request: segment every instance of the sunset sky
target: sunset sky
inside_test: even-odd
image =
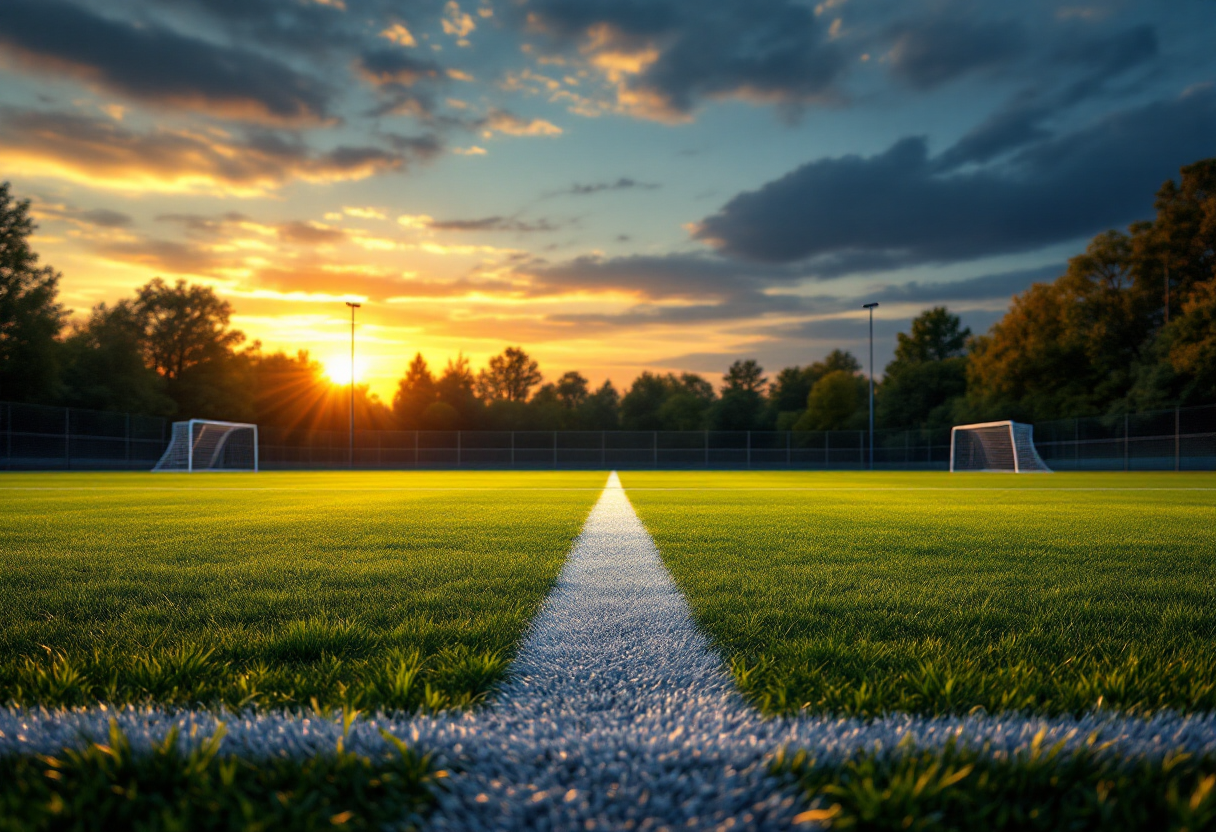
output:
[[[978,332],[1000,317],[1013,293],[1056,274],[1093,233],[1151,215],[1152,192],[1184,164],[1216,153],[1216,2],[977,3],[892,0],[435,0],[0,0],[0,177],[34,202],[42,258],[63,272],[63,300],[80,314],[157,276],[207,283],[233,303],[235,324],[270,349],[306,349],[326,362],[348,355],[348,300],[358,301],[363,377],[386,399],[416,350],[440,367],[461,349],[477,364],[512,343],[532,351],[549,378],[571,369],[624,384],[645,368],[720,373],[734,358],[755,357],[769,370],[810,362],[838,345],[864,357],[864,302],[880,301],[876,329],[880,368],[890,356],[895,334],[922,307],[945,303]]]

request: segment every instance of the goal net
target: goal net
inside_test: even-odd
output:
[[[173,423],[171,442],[152,471],[258,471],[258,448],[257,425],[251,424],[196,419]]]
[[[1001,421],[958,426],[952,428],[951,441],[950,471],[985,471],[1023,473],[1036,472],[1052,472],[1036,451],[1033,441],[1033,426],[1011,421]]]

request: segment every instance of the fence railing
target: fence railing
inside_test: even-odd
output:
[[[356,431],[353,466],[360,469],[488,468],[751,469],[865,469],[868,465],[868,434],[864,431],[368,431]],[[0,402],[0,470],[149,470],[164,452],[171,432],[170,420],[128,414]],[[1216,470],[1216,405],[1131,415],[1114,419],[1088,417],[1041,423],[1035,426],[1036,448],[1054,470]],[[352,466],[348,431],[288,431],[264,425],[260,431],[260,455],[263,469],[337,469]],[[949,462],[949,430],[879,431],[875,433],[874,464],[884,470],[946,470]]]
[[[862,469],[868,466],[868,442],[865,430],[819,432],[731,431],[356,431],[353,459],[356,468],[661,468],[751,468],[755,469],[808,468]],[[306,434],[282,434],[272,429],[264,429],[259,447],[265,468],[336,468],[351,465],[350,437],[344,432],[310,432]],[[948,432],[890,431],[876,434],[875,463],[886,468],[945,468],[948,464]]]
[[[148,470],[159,459],[168,443],[171,422],[162,418],[120,413],[15,403],[0,403],[0,468],[42,470]]]
[[[1057,420],[1035,424],[1035,445],[1043,459],[1054,470],[1216,470],[1216,405],[1156,411],[1111,418],[1095,417]]]

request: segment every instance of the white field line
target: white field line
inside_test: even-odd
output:
[[[332,486],[328,485],[309,487],[250,486],[146,486],[142,485],[98,486],[0,486],[0,492],[119,491],[207,493],[233,491],[246,492],[300,492],[489,492],[500,493],[504,491],[541,492],[601,491],[599,487],[569,486],[538,487],[534,486]],[[929,491],[984,493],[1008,492],[1216,492],[1216,486],[1099,486],[1093,487],[983,486],[878,486],[858,485],[836,486],[740,486],[676,486],[666,487],[630,486],[629,491],[662,492],[909,492]]]
[[[380,727],[435,753],[456,771],[431,822],[435,828],[470,829],[597,828],[784,828],[799,808],[767,775],[766,764],[780,746],[807,747],[818,760],[831,763],[862,749],[890,750],[909,734],[920,747],[939,747],[950,739],[1005,754],[1027,753],[1036,740],[1075,749],[1096,744],[1105,753],[1154,759],[1180,749],[1195,754],[1216,754],[1216,715],[1182,717],[1167,713],[1146,720],[1112,715],[1049,719],[1019,716],[930,718],[896,715],[869,722],[816,717],[764,720],[739,698],[717,655],[694,625],[686,602],[662,565],[654,545],[613,474],[574,547],[555,588],[532,625],[496,705],[480,713],[408,718],[377,715],[355,721],[346,747],[373,754],[385,751]],[[92,708],[72,711],[0,710],[0,753],[51,753],[89,737],[104,740],[108,719],[114,716],[139,748],[161,737],[173,725],[181,725],[184,745],[210,734],[219,720],[227,723],[223,751],[253,758],[282,754],[303,755],[331,751],[342,732],[340,720],[280,712],[232,714],[211,712]]]

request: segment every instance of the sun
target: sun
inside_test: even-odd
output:
[[[349,355],[338,355],[322,361],[326,377],[335,385],[344,386],[351,383],[351,360]],[[364,362],[357,357],[354,363],[354,380],[357,382],[361,381],[364,374]]]

